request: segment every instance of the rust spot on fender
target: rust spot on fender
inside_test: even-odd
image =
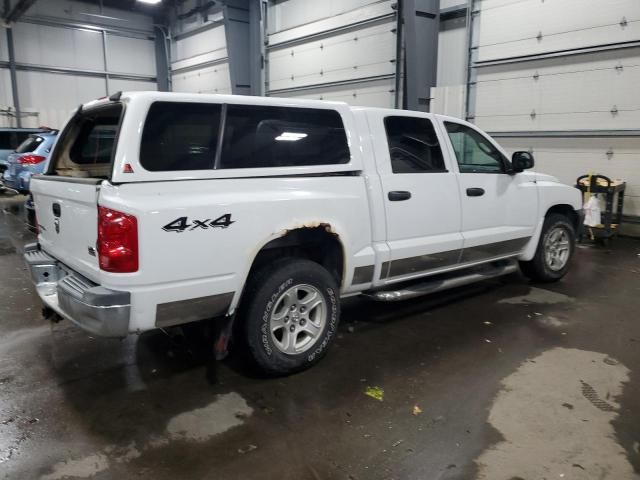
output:
[[[330,223],[318,221],[312,221],[304,223],[295,224],[279,233],[280,236],[284,236],[290,232],[297,230],[306,229],[322,229],[327,232],[339,237],[339,235]]]

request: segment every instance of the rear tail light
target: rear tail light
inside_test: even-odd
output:
[[[31,165],[33,165],[38,164],[46,160],[46,157],[38,155],[31,154],[27,154],[20,157],[19,156],[18,163],[22,164]]]
[[[131,215],[107,208],[98,206],[98,229],[97,248],[100,268],[105,271],[116,273],[129,273],[138,271],[139,265],[137,218]]]

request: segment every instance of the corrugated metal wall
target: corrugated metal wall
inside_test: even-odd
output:
[[[321,2],[310,2],[306,0],[288,0],[279,2],[270,2],[267,15],[267,95],[344,101],[356,105],[393,107],[395,98],[396,16],[392,0],[375,1],[369,0],[329,0]]]
[[[153,20],[149,17],[129,12],[106,8],[100,10],[100,6],[66,0],[49,0],[37,3],[12,27],[16,62],[19,66],[17,77],[23,126],[46,125],[57,128],[63,126],[71,111],[81,103],[121,90],[156,90],[156,71]],[[0,66],[0,112],[13,105],[10,77],[6,62]],[[0,27],[0,63],[8,61],[6,29]],[[0,125],[15,126],[15,117],[0,113]],[[111,78],[105,79],[105,73],[114,74]]]
[[[482,128],[495,134],[500,142],[510,150],[533,150],[538,170],[556,175],[563,181],[571,184],[579,174],[597,172],[624,179],[628,181],[627,213],[640,216],[640,136],[619,130],[640,130],[640,2],[636,0],[570,0],[542,2],[538,0],[476,0],[473,27],[474,65],[470,99],[470,117]]]
[[[201,15],[196,14],[182,20],[178,20],[174,26],[174,40],[172,44],[171,64],[173,91],[195,93],[216,93],[227,94],[231,93],[231,88],[228,53],[226,46],[226,38],[222,12],[218,12],[203,19]],[[196,0],[189,0],[179,5],[179,12],[183,14],[192,10],[197,6]]]
[[[579,175],[593,171],[628,181],[626,214],[640,215],[640,79],[640,2],[636,0],[570,0],[542,2],[538,0],[474,0],[473,5],[472,71],[469,92],[469,116],[477,125],[493,134],[508,150],[533,150],[538,170],[557,176],[565,183],[572,184]],[[461,28],[441,33],[441,49],[439,63],[439,86],[433,91],[435,111],[463,117],[466,77],[445,75],[445,56],[457,65],[467,63],[467,49],[457,49],[461,35],[465,35],[464,19],[460,19]]]

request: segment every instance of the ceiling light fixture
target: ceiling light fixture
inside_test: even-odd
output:
[[[137,0],[138,2],[147,4],[156,5],[160,3],[161,3],[162,0]]]

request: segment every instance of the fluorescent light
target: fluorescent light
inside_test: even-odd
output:
[[[275,136],[275,140],[280,141],[297,141],[309,136],[305,133],[287,132],[283,132],[282,134],[276,137]]]
[[[153,5],[161,3],[162,0],[136,0],[139,2],[147,4],[153,4]]]

